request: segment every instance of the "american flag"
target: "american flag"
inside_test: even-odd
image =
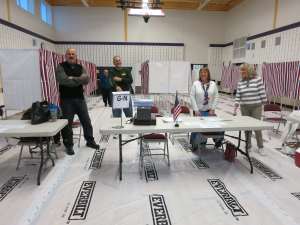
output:
[[[181,106],[178,99],[178,95],[176,91],[175,102],[173,110],[173,117],[174,123],[177,119],[177,118],[181,112]]]

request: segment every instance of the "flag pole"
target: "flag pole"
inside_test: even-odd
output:
[[[175,125],[175,127],[179,127],[178,118],[178,116],[176,116],[175,123],[174,127]],[[176,92],[175,99],[179,100],[178,99],[178,93],[176,89]],[[175,104],[174,111],[176,107],[176,106]],[[176,103],[176,100],[175,101]],[[179,104],[179,103],[178,102],[178,104]]]

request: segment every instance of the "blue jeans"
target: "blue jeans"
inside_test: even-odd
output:
[[[126,117],[132,117],[133,112],[132,107],[132,101],[130,96],[129,108],[124,108],[123,111]],[[121,109],[113,109],[112,107],[112,113],[114,118],[117,117],[115,118],[120,118],[122,113],[121,114]]]
[[[190,138],[190,144],[195,145],[199,144],[202,145],[206,145],[207,141],[207,138],[202,135],[203,134],[199,132],[192,132]],[[216,144],[221,144],[224,139],[224,132],[213,132],[214,134],[222,136],[223,137],[218,138],[214,138],[213,140],[215,143]],[[209,112],[207,111],[200,111],[200,115],[204,117],[209,116]],[[208,132],[206,133],[202,133],[204,134],[211,134]]]

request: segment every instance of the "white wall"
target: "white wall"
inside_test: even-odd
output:
[[[270,30],[272,29],[274,10],[274,0],[244,0],[237,6],[230,10],[226,16],[225,43],[230,42],[238,38],[245,36],[249,36]],[[286,0],[284,1],[290,1]]]
[[[278,14],[277,23],[277,27],[283,26],[300,21],[300,1],[298,0],[280,0],[279,3]]]
[[[92,7],[88,8],[80,7],[54,7],[54,23],[56,30],[56,40],[61,41],[109,41],[113,42],[118,41],[124,41],[123,16],[121,9],[109,8],[100,8]]]
[[[1,0],[0,3],[0,18],[3,19],[7,19],[7,9],[6,0]]]
[[[168,10],[166,13],[166,17],[156,18],[150,18],[149,23],[145,24],[142,18],[138,17],[129,17],[129,40],[132,41],[159,42],[179,42],[185,44],[185,59],[193,63],[208,63],[208,47],[210,43],[223,43],[224,26],[223,22],[224,18],[224,13],[213,13],[194,11],[184,11]]]
[[[249,36],[264,32],[273,29],[273,22],[275,7],[275,0],[244,0],[243,2],[231,10],[226,16],[225,43],[230,42],[234,40],[243,36]],[[276,28],[300,21],[300,0],[279,0],[277,20],[276,21]]]
[[[223,61],[225,64],[239,62],[245,62],[257,64],[261,64],[264,62],[274,62],[295,61],[300,59],[300,27],[277,33],[252,40],[248,41],[248,43],[255,43],[255,50],[246,50],[246,57],[238,59],[233,59],[233,45],[223,48],[211,48],[210,53],[210,60],[209,65],[216,71],[220,71]],[[273,23],[275,4],[275,0],[244,0],[241,4],[229,11],[226,17],[225,38],[223,44],[245,36],[250,36],[271,30],[273,29]],[[279,0],[278,13],[276,27],[285,26],[300,21],[300,0]],[[281,43],[279,46],[275,46],[275,37],[281,37]],[[266,47],[261,49],[261,43],[264,39],[266,42]],[[220,73],[215,72],[215,76],[220,79]],[[222,60],[220,60],[220,55],[222,55]]]
[[[149,23],[146,24],[141,17],[128,17],[128,41],[133,42],[176,42],[185,43],[185,59],[194,63],[208,63],[208,47],[210,43],[218,43],[223,42],[224,26],[224,13],[211,13],[195,11],[183,11],[167,10],[166,17],[160,18],[150,18]],[[80,41],[124,41],[124,29],[123,12],[119,9],[111,8],[55,7],[54,14],[57,40]]]

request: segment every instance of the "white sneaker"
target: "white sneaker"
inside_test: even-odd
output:
[[[264,148],[258,148],[258,152],[261,156],[265,156],[266,154]]]

